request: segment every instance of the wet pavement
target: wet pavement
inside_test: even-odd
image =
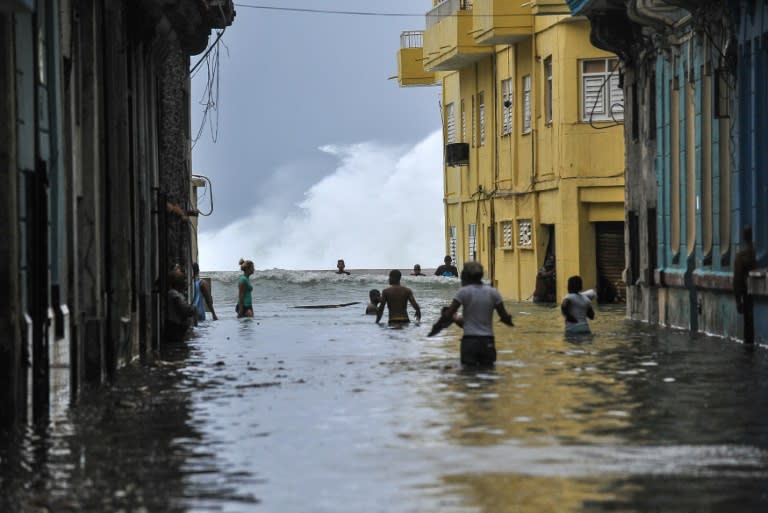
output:
[[[451,327],[432,339],[425,336],[434,317],[456,290],[456,284],[434,279],[410,283],[424,311],[424,323],[397,330],[374,325],[372,317],[363,315],[365,304],[325,309],[298,309],[294,306],[363,301],[379,277],[359,277],[344,283],[326,277],[256,276],[256,319],[236,320],[229,296],[231,276],[213,284],[221,321],[202,324],[187,346],[166,349],[157,363],[124,368],[112,386],[86,391],[80,403],[50,425],[5,436],[0,444],[0,512],[269,512],[280,513],[471,512],[494,513],[593,512],[675,513],[768,511],[768,351],[723,340],[655,328],[623,320],[623,306],[599,308],[591,337],[565,339],[557,308],[526,303],[508,304],[517,327],[495,326],[500,359],[493,370],[467,371],[458,366],[458,328]]]

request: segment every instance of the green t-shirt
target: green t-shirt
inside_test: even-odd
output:
[[[244,283],[245,287],[245,292],[243,300],[243,307],[248,308],[252,308],[252,291],[253,287],[250,281],[247,276],[241,275],[238,280],[238,288],[240,283]],[[239,287],[238,289],[238,295],[239,293]]]

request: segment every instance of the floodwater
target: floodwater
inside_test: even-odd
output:
[[[459,286],[455,279],[404,276],[421,305],[425,321],[400,330],[378,326],[364,312],[369,289],[386,287],[386,271],[352,273],[259,271],[254,275],[255,318],[235,319],[236,273],[214,273],[213,290],[220,321],[201,324],[187,346],[166,349],[154,365],[136,365],[122,371],[114,385],[85,392],[82,402],[48,426],[28,429],[0,441],[0,512],[77,512],[460,513],[633,512],[639,513],[768,512],[768,360],[765,349],[707,337],[696,337],[625,321],[622,307],[598,307],[592,337],[565,339],[558,308],[509,302],[516,326],[495,325],[499,360],[494,369],[467,372],[458,365],[459,328],[451,327],[433,338],[425,337],[441,306],[446,305]],[[335,305],[357,301],[361,303],[337,308],[294,308],[298,306]]]

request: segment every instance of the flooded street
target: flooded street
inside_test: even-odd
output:
[[[425,337],[433,320],[459,287],[457,281],[440,278],[403,278],[421,304],[424,322],[399,330],[378,326],[364,312],[369,289],[386,287],[386,272],[340,277],[327,273],[264,271],[254,277],[255,319],[235,319],[235,272],[215,275],[212,286],[220,321],[201,324],[187,347],[169,348],[153,366],[136,365],[122,371],[113,386],[86,392],[80,404],[49,426],[6,436],[0,444],[0,512],[125,512],[418,513],[435,511],[488,513],[635,512],[639,513],[756,512],[768,510],[768,361],[766,350],[706,337],[694,337],[625,321],[623,306],[598,307],[591,337],[564,339],[559,308],[508,302],[516,327],[495,324],[499,360],[493,370],[465,371],[458,364],[459,329],[453,326],[433,338]],[[294,308],[356,302],[360,304],[334,308]]]

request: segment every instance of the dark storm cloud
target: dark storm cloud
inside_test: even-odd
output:
[[[317,14],[248,9],[240,6],[234,24],[226,30],[220,52],[217,142],[212,141],[210,128],[206,128],[195,146],[193,157],[194,173],[208,176],[213,181],[215,205],[214,215],[201,220],[201,229],[216,229],[248,213],[253,206],[270,203],[289,206],[300,200],[306,190],[334,169],[335,159],[317,149],[323,145],[378,141],[397,144],[415,143],[440,126],[438,88],[399,88],[396,81],[387,79],[396,73],[400,31],[424,28],[424,18]],[[426,11],[431,3],[408,0],[372,1],[368,2],[332,0],[320,1],[296,0],[289,7],[337,10],[410,13]],[[202,97],[207,75],[205,64],[193,80],[193,134],[200,128],[202,109],[197,103]],[[262,2],[245,1],[254,5]]]

